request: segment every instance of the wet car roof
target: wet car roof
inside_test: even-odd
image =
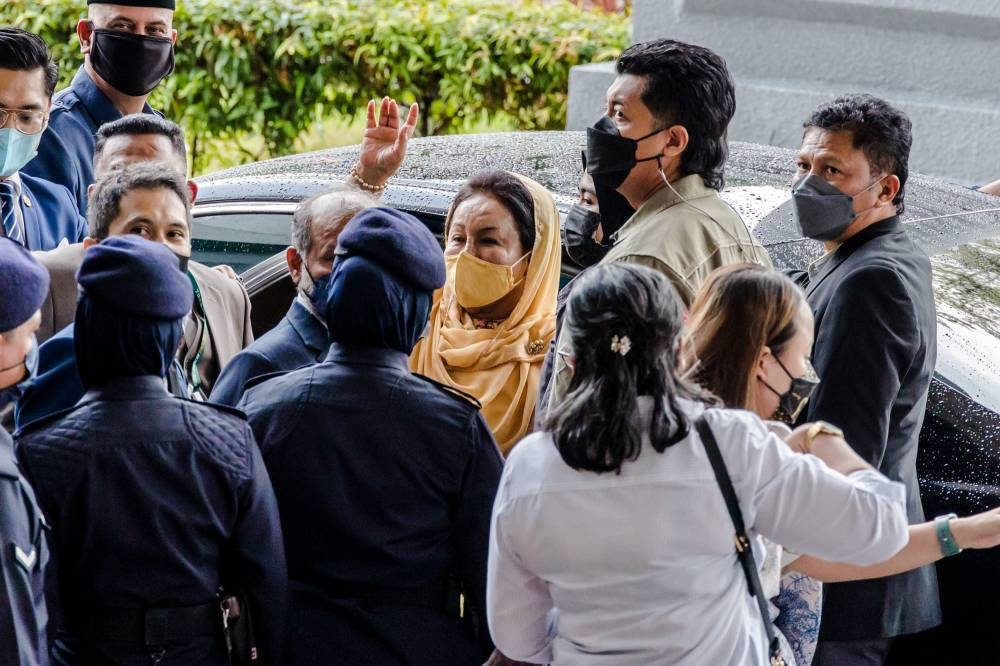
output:
[[[914,240],[933,258],[939,317],[939,371],[954,385],[989,408],[1000,412],[1000,382],[996,381],[1000,349],[1000,245],[990,239],[1000,239],[1000,199],[933,178],[912,173],[906,185],[906,210],[903,217]],[[526,132],[417,138],[410,141],[406,161],[383,198],[386,205],[439,215],[447,209],[455,191],[468,176],[486,168],[506,169],[532,177],[551,190],[564,211],[575,201],[585,134],[581,132]],[[787,200],[795,162],[794,150],[731,141],[723,197],[737,210],[780,268],[802,267],[822,252],[820,244],[801,237]],[[199,205],[238,201],[295,202],[322,191],[341,180],[357,160],[358,145],[282,157],[199,177]]]

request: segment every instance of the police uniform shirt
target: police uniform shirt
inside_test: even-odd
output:
[[[76,201],[80,212],[86,215],[87,205],[87,187],[94,182],[93,159],[97,132],[101,125],[121,118],[123,115],[97,86],[82,66],[73,79],[69,87],[57,93],[53,99],[48,126],[42,136],[37,156],[22,170],[26,173],[65,186]],[[143,107],[143,113],[160,115],[147,104]]]

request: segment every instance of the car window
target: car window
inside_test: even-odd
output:
[[[289,245],[292,211],[266,212],[228,211],[224,210],[200,212],[196,206],[192,247],[192,259],[208,265],[228,264],[238,273],[242,272],[264,260],[275,253],[283,251]]]

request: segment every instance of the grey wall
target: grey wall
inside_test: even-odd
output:
[[[633,42],[666,37],[708,46],[726,58],[737,86],[737,113],[730,128],[730,139],[791,147],[799,145],[802,122],[819,103],[843,92],[867,92],[885,98],[908,113],[915,127],[910,169],[969,184],[987,182],[1000,178],[1000,0],[635,0],[633,7]],[[573,68],[570,79],[568,129],[581,129],[598,118],[606,89],[614,76],[611,62]]]

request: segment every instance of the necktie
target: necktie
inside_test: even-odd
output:
[[[3,230],[6,236],[12,240],[24,245],[24,237],[22,227],[17,223],[16,210],[15,210],[17,199],[14,184],[6,180],[0,181],[0,220],[2,220]]]

